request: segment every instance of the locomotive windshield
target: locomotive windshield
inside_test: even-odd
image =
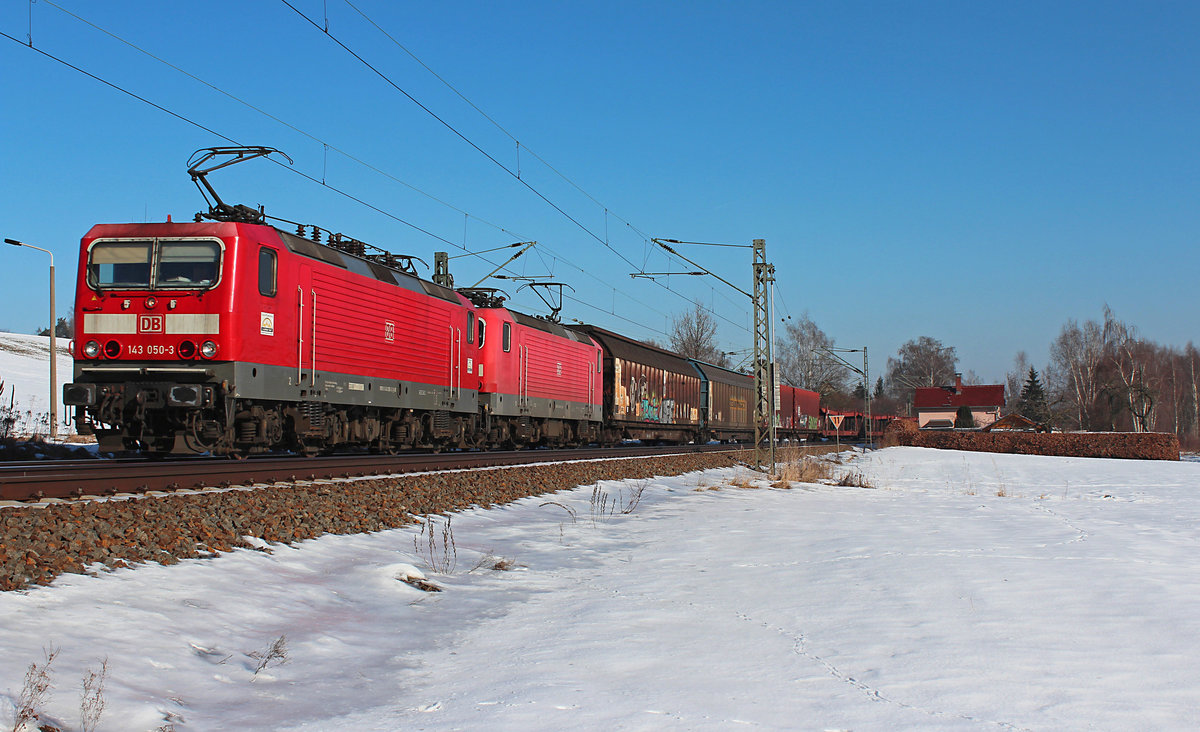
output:
[[[210,240],[163,240],[97,242],[91,247],[88,264],[88,281],[93,287],[109,289],[206,289],[214,286],[220,275],[221,247],[217,242]]]

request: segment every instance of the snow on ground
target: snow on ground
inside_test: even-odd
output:
[[[854,458],[872,488],[798,484],[793,490],[737,488],[729,483],[748,473],[732,469],[649,481],[609,482],[452,517],[456,567],[440,574],[430,568],[446,559],[436,526],[434,552],[417,527],[236,552],[214,559],[62,578],[49,587],[0,595],[0,720],[26,669],[50,644],[62,650],[53,668],[57,689],[47,709],[64,729],[78,729],[78,680],[107,656],[110,666],[101,730],[399,730],[656,729],[955,730],[1196,729],[1200,724],[1200,464],[1039,457],[892,448]],[[425,593],[395,579],[416,566],[445,591]],[[279,638],[286,637],[286,661],[255,670]],[[488,555],[516,562],[512,571],[471,568]],[[598,513],[598,505],[625,507],[640,489],[641,500],[629,513]]]
[[[48,434],[49,404],[49,337],[0,332],[0,379],[5,385],[0,397],[0,408],[8,408],[11,404],[18,421],[14,426],[16,435],[37,432],[43,435]],[[58,402],[59,435],[74,431],[73,423],[67,426],[63,423],[69,413],[62,403],[62,385],[73,380],[73,360],[69,349],[70,339],[59,337],[56,341],[57,356],[55,396]]]

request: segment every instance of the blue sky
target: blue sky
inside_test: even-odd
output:
[[[184,170],[193,149],[236,142],[277,147],[322,187],[281,166],[255,160],[210,178],[225,199],[265,207],[269,215],[316,224],[430,262],[438,249],[460,254],[528,239],[540,245],[513,267],[517,274],[550,274],[576,289],[563,316],[662,341],[670,319],[697,298],[720,314],[722,346],[732,351],[750,346],[750,301],[709,278],[630,279],[630,271],[682,271],[645,241],[648,236],[745,244],[763,237],[778,280],[777,315],[808,313],[841,347],[869,346],[876,374],[901,343],[926,334],[958,349],[961,370],[1000,381],[1018,350],[1027,350],[1039,369],[1066,319],[1099,318],[1104,304],[1158,342],[1180,345],[1197,338],[1195,285],[1200,256],[1200,7],[1193,3],[535,2],[398,3],[368,0],[289,0],[321,27],[316,28],[283,3],[42,2],[0,6],[0,41],[0,234],[51,248],[56,256],[60,313],[68,313],[78,240],[93,223],[190,218],[204,203]],[[46,322],[46,256],[5,246],[0,249],[0,328],[28,333]],[[746,289],[751,288],[749,250],[693,248],[684,253]],[[30,34],[34,46],[216,132],[212,134],[26,48]],[[472,284],[495,265],[472,256],[451,262],[459,285]],[[331,33],[454,129],[448,128],[325,36],[326,11]],[[540,300],[501,280],[515,307],[538,312]],[[487,114],[486,119],[405,52],[397,41]],[[114,38],[107,32],[201,79],[210,87]],[[367,201],[386,215],[343,197],[333,187]]]

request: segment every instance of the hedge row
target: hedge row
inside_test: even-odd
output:
[[[896,421],[884,436],[884,445],[898,445],[987,452],[1076,457],[1092,457],[1155,460],[1179,460],[1180,446],[1177,436],[1165,433],[1065,433],[920,431],[913,423]]]

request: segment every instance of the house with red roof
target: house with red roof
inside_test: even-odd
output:
[[[1005,404],[1005,388],[1003,384],[987,385],[962,385],[961,374],[956,374],[954,386],[944,386],[917,388],[914,395],[914,409],[917,414],[919,428],[953,427],[960,408],[965,407],[970,409],[976,428],[986,427],[997,421],[1001,415],[1001,409]]]

